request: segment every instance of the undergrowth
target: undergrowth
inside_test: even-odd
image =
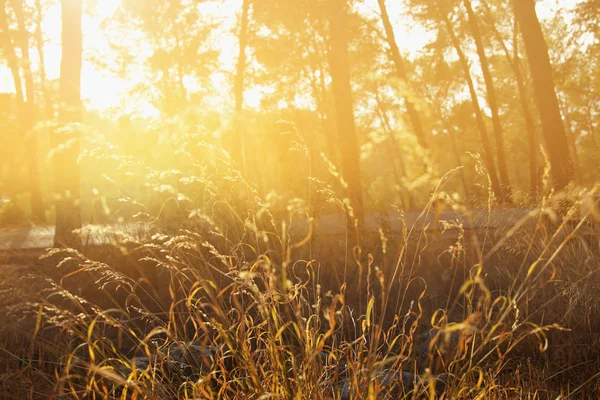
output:
[[[442,191],[451,174],[442,177],[417,223],[394,232],[383,227],[374,233],[360,227],[349,200],[337,195],[336,186],[310,176],[309,199],[283,199],[272,191],[262,198],[256,187],[245,179],[225,153],[190,136],[178,143],[179,169],[157,169],[130,157],[111,155],[109,146],[84,156],[114,160],[118,165],[108,183],[136,179],[141,195],[133,195],[114,184],[120,200],[113,204],[98,190],[93,195],[103,219],[110,223],[124,222],[123,214],[132,214],[143,235],[99,231],[94,235],[113,238],[111,244],[94,248],[49,250],[36,264],[28,267],[6,266],[2,287],[2,328],[0,389],[5,398],[257,399],[544,398],[598,396],[599,287],[597,273],[599,249],[593,189],[558,199],[551,191],[521,221],[505,228],[469,230],[459,221],[436,221],[442,209],[466,210],[456,197]],[[352,222],[340,234],[323,234],[318,221],[329,203]],[[208,163],[197,162],[207,152],[219,154]],[[342,189],[344,181],[331,165],[330,171]],[[487,204],[491,219],[492,199]],[[302,152],[301,136],[296,143]]]

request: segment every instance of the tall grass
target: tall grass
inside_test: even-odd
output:
[[[190,135],[176,141],[177,167],[159,169],[134,158],[110,153],[115,149],[105,145],[83,156],[114,161],[113,177],[102,171],[112,194],[121,192],[119,201],[113,204],[98,190],[93,195],[106,222],[138,221],[152,231],[146,236],[118,234],[112,246],[51,250],[33,267],[4,266],[0,390],[6,398],[206,398],[249,399],[548,398],[597,396],[598,349],[600,321],[597,271],[599,244],[593,205],[580,214],[581,203],[590,204],[594,190],[573,193],[558,214],[553,204],[557,196],[549,192],[525,219],[508,229],[466,231],[460,221],[440,221],[440,229],[430,229],[423,223],[394,232],[382,227],[376,232],[347,231],[341,235],[323,235],[318,226],[320,210],[331,202],[352,220],[354,215],[351,202],[336,193],[335,184],[308,176],[310,199],[284,198],[272,192],[265,196],[239,172],[226,153]],[[451,173],[441,178],[420,218],[425,220],[445,208],[466,208],[456,197],[443,191]],[[298,132],[292,131],[310,166],[312,157]],[[330,171],[343,189],[343,178],[331,163]],[[136,182],[140,191],[135,197],[130,186],[119,182]],[[217,155],[206,162],[197,161],[208,152]]]

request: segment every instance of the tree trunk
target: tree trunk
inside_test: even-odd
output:
[[[492,146],[488,136],[483,117],[480,107],[473,81],[471,77],[469,64],[460,46],[458,39],[455,34],[447,15],[442,15],[443,20],[453,45],[459,57],[459,61],[463,70],[468,86],[474,110],[476,123],[481,139],[484,152],[483,157],[488,170],[494,195],[503,203],[504,199],[502,188],[498,176],[494,159],[494,154]]]
[[[389,17],[385,3],[385,0],[378,0],[381,16],[385,31],[388,44],[390,48],[392,60],[395,66],[397,76],[404,82],[408,82],[404,61],[401,55],[396,41],[394,32]],[[407,112],[413,128],[416,137],[421,147],[428,148],[426,137],[417,108],[407,97],[404,98],[407,109]]]
[[[24,105],[25,118],[22,121],[22,128],[24,131],[26,139],[26,146],[28,155],[27,160],[30,187],[32,220],[35,223],[45,223],[45,213],[41,190],[38,162],[38,149],[36,133],[31,129],[35,126],[36,120],[36,107],[34,91],[34,84],[29,53],[29,35],[27,31],[21,1],[12,0],[12,6],[17,18],[17,22],[20,33],[20,39],[18,44],[21,50],[22,58],[22,66],[25,83],[25,91],[27,99]]]
[[[23,88],[20,76],[19,65],[8,26],[8,19],[6,11],[6,0],[0,0],[0,24],[1,44],[4,49],[7,62],[12,74],[13,82],[15,87],[16,99],[18,107],[20,122],[25,117],[24,109],[24,101]]]
[[[532,115],[529,105],[525,85],[525,81],[521,69],[521,60],[519,56],[518,43],[518,25],[515,18],[513,45],[514,52],[512,62],[509,54],[502,40],[502,44],[509,62],[512,66],[514,71],[519,93],[519,96],[528,137],[529,178],[530,182],[530,194],[534,201],[537,197],[540,184],[538,169],[538,159],[539,147]],[[501,39],[498,32],[494,27],[498,38]]]
[[[55,155],[55,188],[57,196],[56,209],[56,229],[54,243],[54,247],[69,247],[78,248],[81,244],[79,236],[72,231],[81,228],[80,195],[80,171],[77,161],[80,151],[80,127],[82,108],[80,94],[82,58],[82,32],[81,28],[82,10],[82,0],[62,0],[62,56],[60,72],[60,98],[61,106],[59,114],[59,120],[62,126],[53,133],[53,143],[56,147],[63,146],[60,152]]]
[[[542,125],[544,139],[551,167],[554,189],[559,190],[565,188],[574,177],[574,169],[568,149],[569,145],[561,116],[553,80],[553,74],[547,47],[535,9],[535,0],[513,0],[515,15],[519,23],[524,41],[530,67],[536,101]]]
[[[343,176],[347,183],[350,201],[361,229],[364,223],[363,200],[362,194],[360,160],[354,119],[348,49],[348,5],[346,0],[328,0],[329,9],[327,11],[330,33],[329,61],[336,115],[336,119],[339,142],[341,152]]]
[[[395,136],[385,108],[379,92],[379,88],[375,87],[373,90],[374,95],[377,106],[377,114],[383,126],[384,130],[388,137],[386,141],[389,144],[390,152],[393,158],[391,163],[394,171],[394,175],[399,186],[401,186],[401,178],[407,178],[407,172],[403,157],[398,150],[398,143]],[[396,161],[398,162],[400,169],[399,172],[396,167]]]
[[[50,91],[47,89],[46,85],[47,81],[45,65],[45,54],[43,50],[44,43],[42,31],[43,10],[42,5],[40,0],[35,0],[36,16],[36,27],[34,35],[35,35],[36,47],[39,59],[39,70],[43,96],[44,100],[44,105],[43,109],[45,114],[45,119],[51,119],[54,117],[53,108]]]
[[[513,33],[513,54],[512,56],[495,24],[493,13],[486,1],[482,1],[482,5],[484,6],[488,22],[491,27],[496,38],[502,49],[505,56],[515,75],[519,95],[519,99],[521,106],[525,123],[525,127],[527,132],[528,146],[529,172],[530,188],[530,195],[532,199],[536,199],[540,183],[538,168],[539,150],[536,130],[529,104],[524,78],[521,69],[521,63],[518,46],[518,24],[515,18]]]
[[[313,97],[315,101],[317,114],[320,122],[323,136],[324,136],[327,148],[327,158],[337,165],[337,154],[336,149],[337,141],[334,136],[335,132],[331,132],[328,126],[329,118],[326,102],[326,93],[327,93],[324,74],[325,72],[322,64],[320,61],[321,54],[317,54],[316,51],[311,53],[311,62],[310,69],[307,74],[309,76]]]
[[[231,132],[227,145],[233,159],[239,166],[244,175],[246,172],[246,163],[244,151],[244,134],[241,120],[243,104],[244,78],[246,67],[246,50],[248,43],[248,28],[249,22],[250,0],[243,0],[242,7],[242,11],[240,23],[240,30],[238,36],[239,49],[233,90],[235,99],[233,132]]]
[[[581,180],[582,175],[576,141],[576,133],[573,131],[568,109],[567,102],[563,96],[557,95],[558,105],[564,120],[565,132],[569,145],[569,149],[573,166],[574,176],[574,180]]]
[[[391,164],[392,164],[394,176],[398,187],[400,189],[398,194],[400,197],[404,210],[410,210],[414,201],[412,194],[409,190],[400,190],[405,186],[402,181],[402,179],[408,179],[408,175],[405,161],[401,152],[399,149],[399,144],[396,138],[385,109],[380,98],[377,87],[375,89],[375,93],[377,105],[377,113],[385,131],[388,137],[386,141],[392,158]],[[399,168],[396,168],[396,161],[398,164]]]
[[[470,0],[464,0],[465,7],[467,11],[469,24],[472,32],[481,66],[481,68],[485,83],[488,103],[491,110],[492,118],[493,130],[496,143],[496,149],[500,182],[502,185],[503,194],[505,201],[510,202],[511,198],[511,191],[505,152],[503,135],[494,85],[487,58],[482,38]]]
[[[443,124],[450,138],[452,149],[458,167],[463,166],[463,165],[456,141],[454,130],[446,118],[442,117]],[[466,198],[470,197],[470,191],[468,186],[464,168],[460,169],[461,182],[462,182]]]
[[[318,37],[318,31],[313,31],[313,43],[315,43],[315,63],[318,64],[317,68],[319,72],[318,83],[318,88],[321,94],[322,108],[324,117],[323,121],[324,132],[329,152],[328,157],[335,165],[340,165],[340,156],[337,144],[339,139],[338,138],[332,108],[328,106],[328,89],[326,80],[328,69],[328,63],[327,59],[328,49],[328,44]]]

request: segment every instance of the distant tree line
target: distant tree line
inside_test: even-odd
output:
[[[236,14],[237,22],[233,34],[237,39],[235,63],[226,75],[231,92],[230,107],[213,110],[233,122],[221,134],[223,142],[242,174],[259,180],[259,134],[268,130],[261,122],[261,115],[277,115],[307,127],[313,164],[320,154],[340,168],[344,192],[360,223],[370,186],[385,173],[404,206],[411,208],[417,181],[437,178],[441,172],[470,163],[467,152],[481,154],[496,202],[506,204],[538,197],[544,161],[539,149],[542,145],[551,168],[551,185],[558,192],[572,183],[588,183],[596,179],[594,171],[599,167],[598,128],[600,121],[600,39],[597,3],[593,0],[581,1],[571,10],[559,10],[552,19],[538,19],[535,1],[404,0],[393,8],[390,1],[314,0],[275,2],[268,0],[243,0]],[[83,13],[95,14],[93,7],[84,10],[82,0],[62,0],[62,60],[57,94],[48,80],[45,65],[43,22],[48,9],[56,3],[52,0],[1,0],[0,5],[0,44],[3,63],[12,74],[14,94],[1,100],[4,108],[14,103],[15,113],[3,111],[4,137],[18,134],[25,149],[32,222],[46,223],[46,205],[40,183],[38,139],[46,131],[34,128],[42,122],[53,121],[51,147],[61,149],[54,160],[57,245],[77,246],[77,237],[70,233],[81,225],[78,158],[82,122],[86,114],[81,99],[81,74],[83,55],[89,44],[83,43],[81,25]],[[166,118],[184,115],[190,109],[210,109],[215,94],[210,81],[223,67],[219,61],[219,20],[202,10],[210,1],[185,2],[178,0],[142,2],[128,0],[103,25],[111,46],[111,57],[105,68],[124,79],[143,70],[146,78],[135,88]],[[419,24],[431,40],[418,52],[409,52],[402,44],[411,41],[397,31],[402,17]],[[265,88],[260,109],[245,107],[244,97],[249,88]],[[460,171],[461,191],[465,197],[477,192],[473,171]],[[145,54],[118,39],[134,34],[145,44]],[[276,150],[285,153],[287,144]]]

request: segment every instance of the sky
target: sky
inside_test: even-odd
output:
[[[108,39],[102,34],[101,25],[103,20],[110,17],[118,9],[121,0],[102,0],[97,2],[94,16],[84,15],[83,20],[84,49],[84,61],[82,69],[82,97],[89,107],[105,113],[136,112],[149,117],[158,116],[158,111],[148,103],[138,102],[126,96],[127,91],[140,81],[126,81],[98,68],[90,58],[90,54],[109,54]],[[241,7],[241,0],[226,0],[203,2],[204,11],[222,20],[221,27],[223,32],[219,42],[221,54],[220,59],[223,71],[232,70],[235,63],[237,47],[236,39],[230,32],[236,23],[236,13]],[[399,46],[410,55],[415,55],[429,40],[424,29],[417,24],[403,17],[400,2],[388,0],[388,9],[396,34]],[[44,18],[43,29],[47,36],[47,41],[44,47],[48,79],[58,79],[60,74],[61,44],[61,33],[60,4],[51,6]],[[579,0],[544,0],[537,3],[537,11],[540,18],[549,18],[557,8],[570,8]],[[15,92],[10,72],[6,66],[0,64],[0,92]],[[266,88],[255,87],[245,91],[245,106],[257,108],[260,104],[261,94]],[[228,92],[228,85],[224,72],[217,72],[210,78],[217,93],[220,89],[224,94]],[[377,0],[364,0],[357,5],[359,11],[369,14],[378,12]],[[32,52],[32,64],[37,64],[37,52]],[[220,96],[214,101],[223,101],[228,96]],[[138,79],[144,79],[141,73]],[[195,84],[189,81],[190,87]]]

